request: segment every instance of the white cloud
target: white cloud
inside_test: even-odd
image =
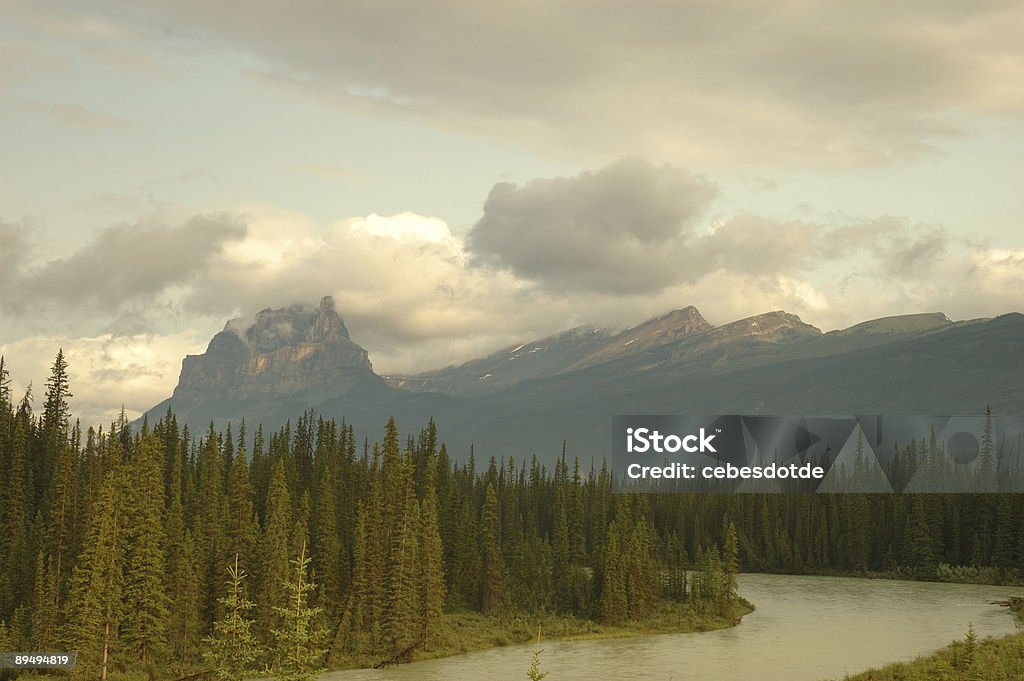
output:
[[[637,185],[635,173],[594,174],[505,188],[504,214],[490,203],[484,217],[503,229],[489,252],[502,258],[498,267],[480,265],[477,237],[459,238],[441,218],[408,213],[349,217],[326,225],[304,214],[265,206],[249,206],[227,215],[197,217],[167,226],[154,221],[113,227],[65,258],[25,269],[18,266],[32,246],[26,227],[0,223],[0,235],[11,248],[0,254],[0,300],[23,314],[4,327],[1,348],[21,388],[30,378],[43,385],[57,347],[66,349],[76,390],[75,410],[93,421],[107,419],[124,403],[133,415],[171,394],[183,354],[201,352],[209,338],[232,316],[250,317],[262,308],[314,303],[332,293],[355,341],[366,347],[379,373],[404,373],[436,368],[584,323],[620,327],[693,303],[716,325],[773,309],[785,309],[826,330],[894,314],[944,310],[951,318],[971,318],[1019,310],[1024,283],[1024,251],[963,241],[937,227],[886,216],[870,220],[835,218],[820,222],[783,222],[741,212],[704,224],[704,200],[692,201],[684,189],[701,189],[702,183],[676,169],[646,166]],[[585,277],[573,287],[557,286],[558,262],[589,248],[610,259],[594,271],[605,275],[621,239],[648,240],[664,252],[664,263],[695,263],[649,285],[589,286]],[[523,260],[532,252],[542,253],[550,269]],[[588,191],[585,185],[599,175],[600,191]],[[623,236],[618,227],[639,215]]]
[[[118,416],[122,403],[129,418],[138,417],[144,411],[168,397],[176,382],[184,354],[203,352],[209,339],[201,332],[187,330],[172,334],[116,336],[112,334],[88,337],[76,337],[69,335],[44,335],[28,337],[0,346],[0,354],[5,355],[7,367],[11,370],[13,394],[18,400],[32,382],[35,408],[40,409],[45,393],[45,383],[58,350],[63,349],[68,364],[72,397],[70,405],[75,416],[82,420],[83,426],[108,424]]]

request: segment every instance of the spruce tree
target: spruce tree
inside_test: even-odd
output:
[[[483,560],[483,568],[481,580],[480,606],[483,612],[489,612],[493,610],[499,605],[501,598],[503,577],[504,571],[500,549],[499,530],[500,526],[497,507],[497,498],[493,485],[488,484],[486,489],[484,505],[481,514],[480,524],[481,530],[481,553]]]
[[[132,647],[143,664],[148,664],[166,647],[166,629],[169,613],[167,600],[164,544],[163,505],[164,489],[162,472],[163,462],[161,443],[155,433],[149,432],[142,437],[140,445],[128,468],[127,515],[130,520],[125,532],[127,553],[124,590],[125,604],[123,632],[126,643]]]
[[[212,635],[204,638],[205,649],[204,658],[218,681],[242,681],[249,676],[251,671],[261,654],[261,649],[252,628],[253,623],[248,612],[255,607],[253,603],[245,598],[242,583],[246,576],[245,572],[239,567],[238,556],[227,569],[229,578],[227,596],[222,599],[224,614],[222,618],[214,623]]]
[[[419,508],[416,500],[413,479],[413,464],[410,458],[392,465],[400,466],[399,474],[393,478],[400,487],[400,496],[391,516],[390,541],[387,551],[385,602],[383,624],[386,649],[393,655],[405,655],[413,648],[422,644],[420,622],[421,601],[419,580],[421,576],[417,552],[419,531]]]
[[[318,481],[314,534],[315,542],[313,549],[314,563],[320,584],[320,591],[318,595],[318,604],[324,611],[328,621],[336,621],[342,606],[343,587],[347,584],[347,576],[342,573],[348,569],[342,562],[342,553],[337,522],[338,516],[335,501],[335,487],[333,477],[334,463],[327,463],[322,467]]]
[[[607,544],[604,554],[603,577],[600,600],[600,611],[601,619],[605,624],[616,625],[627,619],[626,587],[625,582],[626,578],[620,546],[619,528],[614,520],[608,528]]]
[[[13,420],[9,441],[4,448],[7,452],[5,469],[0,484],[0,536],[3,540],[0,544],[0,615],[13,613],[21,594],[27,593],[30,587],[31,573],[25,569],[33,564],[27,533],[30,516],[29,498],[26,492],[30,481],[28,464],[31,417],[28,405],[23,402]],[[0,411],[0,419],[6,419],[8,415]]]
[[[737,533],[733,523],[728,521],[726,527],[722,553],[722,570],[723,574],[722,599],[722,614],[730,617],[735,602],[738,596],[737,591],[738,587],[737,580],[739,569],[738,544]]]
[[[71,595],[68,606],[66,639],[70,648],[78,651],[77,667],[72,674],[73,678],[106,680],[112,654],[117,650],[118,634],[123,615],[125,522],[121,512],[123,493],[128,487],[127,482],[120,470],[114,469],[104,481],[94,505],[93,517],[83,551],[73,571]]]
[[[420,543],[419,552],[420,561],[419,574],[420,596],[421,638],[425,647],[430,648],[436,643],[439,635],[446,593],[446,585],[444,573],[443,548],[440,532],[436,491],[437,467],[436,458],[431,454],[427,457],[424,486],[424,496],[420,504],[421,521],[419,539]]]
[[[201,565],[201,578],[203,582],[203,598],[204,620],[208,626],[213,621],[224,586],[221,576],[223,574],[226,542],[227,512],[224,488],[225,473],[223,466],[220,436],[211,421],[206,438],[201,442],[198,475],[195,538]]]
[[[310,560],[303,545],[297,559],[292,560],[292,577],[283,584],[286,594],[286,606],[274,608],[280,620],[280,627],[273,631],[275,644],[282,657],[277,677],[282,681],[309,681],[322,671],[326,650],[321,647],[325,632],[319,622],[320,609],[309,607],[309,595],[316,590],[316,584],[307,577]]]
[[[267,516],[266,523],[260,544],[260,553],[262,558],[261,583],[257,599],[258,607],[257,612],[258,630],[267,638],[273,629],[277,627],[277,609],[285,605],[286,596],[283,584],[287,583],[289,571],[289,534],[291,530],[291,500],[285,479],[285,468],[283,459],[278,459],[273,466],[267,504]]]
[[[254,565],[257,535],[254,507],[254,497],[250,481],[250,477],[245,450],[240,448],[231,465],[228,482],[226,544],[226,558],[237,557],[243,573],[248,574]]]

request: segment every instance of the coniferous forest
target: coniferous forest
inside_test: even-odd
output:
[[[124,416],[107,427],[86,427],[70,418],[68,366],[59,352],[41,398],[11,395],[6,367],[0,364],[0,650],[78,651],[75,679],[136,672],[169,679],[207,670],[227,680],[265,669],[284,678],[306,678],[325,667],[397,663],[445,647],[447,622],[468,613],[502,623],[545,616],[568,617],[609,626],[643,622],[673,607],[679,628],[698,619],[732,624],[742,604],[736,585],[737,571],[890,575],[926,579],[1015,581],[1024,557],[1024,504],[1017,495],[715,494],[615,495],[606,465],[582,452],[567,452],[552,466],[527,458],[448,452],[435,424],[382,424],[380,433],[356,433],[349,425],[306,413],[273,433],[243,422],[198,433],[179,426],[173,413],[133,428]],[[420,428],[405,435],[398,426]]]

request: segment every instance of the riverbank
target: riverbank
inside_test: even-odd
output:
[[[634,637],[659,634],[701,632],[727,628],[739,624],[742,618],[754,610],[754,606],[741,597],[729,617],[699,613],[687,604],[661,600],[655,613],[649,618],[616,626],[601,624],[592,620],[570,616],[515,613],[491,616],[469,611],[445,614],[438,644],[429,649],[413,651],[410,662],[454,656],[487,649],[527,643],[537,640],[539,630],[542,646],[544,641],[587,640]],[[366,657],[346,659],[345,664],[332,668],[338,670],[373,667],[380,659]]]
[[[917,571],[909,568],[878,571],[814,570],[786,572],[766,571],[751,571],[750,574],[844,577],[886,580],[892,580],[1000,586],[1024,586],[1024,576],[1017,570],[994,568],[996,567],[954,566],[942,563],[925,572]]]
[[[979,641],[970,630],[963,640],[957,641],[931,655],[920,657],[910,662],[892,664],[845,677],[843,681],[907,681],[919,679],[953,680],[966,679],[973,681],[1005,681],[1009,679],[1024,679],[1024,633]]]

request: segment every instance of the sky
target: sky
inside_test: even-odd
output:
[[[228,320],[295,303],[314,305],[328,293],[379,373],[424,372],[583,323],[616,328],[692,304],[713,324],[781,308],[826,331],[887,315],[940,311],[959,321],[1021,310],[1024,299],[1024,192],[1020,192],[1024,143],[1024,3],[999,1],[554,0],[513,2],[335,0],[162,2],[0,0],[0,346],[18,396],[33,382],[40,397],[54,356],[63,347],[70,365],[74,411],[88,423],[108,423],[123,407],[133,417],[171,394],[184,356],[199,353]]]

